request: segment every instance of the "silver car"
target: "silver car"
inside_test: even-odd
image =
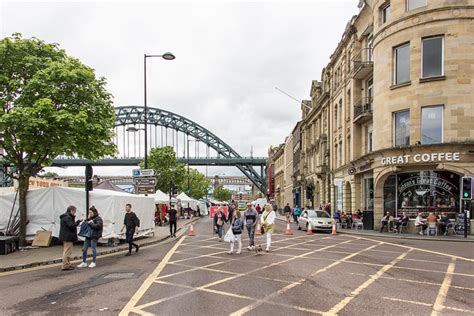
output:
[[[312,230],[332,230],[332,220],[330,216],[326,211],[318,210],[304,210],[298,219],[298,228],[300,231],[303,227],[307,231],[309,226],[308,222],[310,223]]]

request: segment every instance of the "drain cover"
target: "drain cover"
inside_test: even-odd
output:
[[[133,278],[135,275],[135,273],[111,273],[103,277],[106,279],[122,279]]]

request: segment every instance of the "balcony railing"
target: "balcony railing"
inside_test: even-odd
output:
[[[364,97],[358,101],[354,107],[354,123],[359,122],[357,123],[362,123],[367,121],[371,119],[372,117],[372,110],[373,106],[372,101],[372,97]]]
[[[373,57],[372,48],[363,48],[352,58],[353,66],[353,77],[356,79],[361,79],[365,77],[370,73],[373,71]]]

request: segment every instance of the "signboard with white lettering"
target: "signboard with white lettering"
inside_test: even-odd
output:
[[[441,162],[456,161],[460,161],[460,152],[447,152],[445,153],[429,153],[410,155],[411,154],[404,155],[385,157],[381,158],[381,164],[385,166],[390,165],[396,165],[414,163],[426,163]]]
[[[132,175],[134,178],[137,177],[152,177],[156,176],[157,173],[155,169],[133,169],[132,171]]]
[[[156,184],[156,178],[154,177],[145,177],[143,178],[136,178],[134,179],[135,185],[140,186],[155,186]]]
[[[157,191],[155,191],[155,186],[138,186],[136,187],[137,191],[137,194],[153,194]]]

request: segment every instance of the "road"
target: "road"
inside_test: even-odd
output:
[[[312,314],[333,315],[465,315],[474,314],[474,244],[466,243],[368,238],[344,234],[332,235],[319,233],[311,235],[295,230],[292,236],[283,235],[285,226],[279,221],[271,252],[260,255],[244,250],[241,255],[227,255],[228,244],[218,241],[211,234],[211,221],[202,218],[195,227],[198,236],[179,238],[143,249],[133,256],[114,255],[99,259],[97,268],[62,272],[58,266],[35,268],[29,270],[0,275],[1,315],[66,315],[82,314],[125,315],[151,314],[174,315],[308,315]],[[258,242],[264,243],[264,237],[258,237]]]

